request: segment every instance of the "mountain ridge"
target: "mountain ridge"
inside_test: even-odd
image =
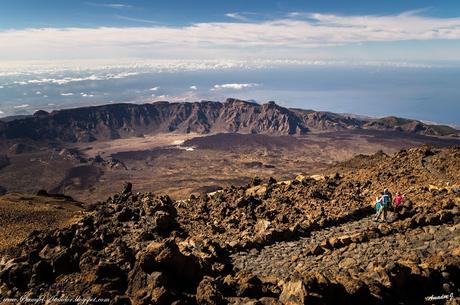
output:
[[[91,142],[97,140],[106,140],[160,133],[189,133],[193,132],[203,134],[222,132],[251,133],[281,135],[299,135],[311,132],[337,131],[351,129],[391,130],[433,136],[460,136],[460,131],[448,126],[427,124],[417,120],[399,118],[393,116],[375,119],[366,119],[324,111],[307,110],[295,108],[285,108],[271,101],[264,104],[258,104],[229,97],[224,103],[212,101],[173,103],[162,101],[149,104],[138,104],[122,103],[60,110],[49,113],[41,110],[36,112],[33,116],[21,118],[9,121],[0,121],[0,139],[56,140],[66,142]]]

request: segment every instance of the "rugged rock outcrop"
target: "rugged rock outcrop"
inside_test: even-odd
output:
[[[357,119],[346,115],[342,115],[326,112],[285,108],[271,102],[262,105],[235,99],[228,99],[225,103],[206,101],[190,103],[175,103],[161,102],[140,105],[134,104],[117,104],[61,110],[50,113],[40,112],[36,115],[0,123],[0,138],[13,139],[56,140],[67,142],[91,142],[97,140],[103,140],[138,136],[144,134],[150,134],[170,132],[195,133],[228,132],[270,134],[284,135],[301,134],[311,131],[332,131],[357,128],[384,130],[398,130],[404,132],[432,135],[458,135],[458,131],[447,126],[428,125],[418,121],[396,118],[387,118],[376,120]]]
[[[362,126],[367,129],[388,130],[392,130],[428,135],[434,135],[438,136],[451,135],[458,134],[458,131],[453,128],[448,126],[438,125],[434,125],[426,124],[416,120],[407,119],[391,116],[369,121]]]

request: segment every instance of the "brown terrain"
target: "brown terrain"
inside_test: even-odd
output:
[[[193,134],[161,134],[136,138],[121,139],[88,143],[65,143],[55,147],[43,146],[29,144],[31,151],[16,153],[7,148],[4,155],[9,164],[0,170],[0,186],[11,192],[22,192],[33,194],[42,188],[51,193],[64,193],[82,202],[94,202],[103,200],[122,186],[124,181],[132,181],[140,191],[166,192],[175,199],[187,198],[189,194],[213,190],[232,185],[242,185],[248,182],[255,176],[273,176],[279,179],[286,179],[299,174],[314,174],[336,162],[348,159],[357,154],[371,154],[381,150],[387,153],[392,153],[400,149],[427,144],[439,146],[460,145],[460,140],[452,138],[440,138],[389,131],[348,130],[323,133],[314,133],[298,136],[281,136],[258,134],[241,134],[231,133],[207,135]]]
[[[272,102],[262,105],[231,99],[226,103],[212,102],[190,103],[158,103],[142,105],[122,104],[64,110],[48,113],[40,111],[33,116],[5,122],[0,127],[0,189],[12,192],[22,192],[33,194],[41,188],[51,193],[64,193],[82,202],[94,202],[103,200],[121,187],[124,181],[132,181],[140,191],[166,192],[175,199],[187,198],[191,193],[214,190],[231,185],[243,185],[257,175],[287,179],[293,175],[318,173],[335,162],[348,159],[357,154],[370,154],[382,150],[388,154],[400,149],[427,144],[438,146],[460,145],[459,132],[447,126],[429,125],[416,121],[392,117],[367,121],[333,113],[283,108]]]
[[[33,230],[46,230],[64,227],[76,221],[83,213],[84,209],[80,203],[64,196],[49,195],[43,192],[38,195],[23,195],[15,193],[10,193],[0,197],[0,252],[8,249],[23,241]]]
[[[149,193],[139,193],[128,183],[123,191],[94,207],[81,219],[64,228],[43,232],[35,231],[19,245],[7,251],[0,264],[0,293],[11,301],[25,295],[31,298],[55,296],[59,298],[92,297],[115,304],[422,304],[431,304],[430,296],[448,295],[445,303],[457,305],[459,292],[460,240],[460,147],[438,148],[421,147],[400,151],[392,155],[379,153],[369,156],[362,155],[328,168],[322,176],[299,176],[292,180],[282,181],[256,178],[245,186],[232,186],[219,191],[176,201],[165,195],[159,196]],[[386,224],[373,221],[372,197],[384,187],[404,192],[406,197],[400,210],[389,213]]]
[[[0,301],[7,303],[21,297],[97,297],[114,304],[428,304],[427,296],[449,295],[448,304],[457,304],[459,296],[460,139],[458,131],[447,126],[429,125],[418,121],[392,117],[367,121],[333,113],[283,108],[272,102],[262,105],[230,99],[226,102],[123,104],[65,110],[49,113],[40,111],[33,116],[0,122]],[[386,224],[372,220],[374,197],[386,187],[406,194],[402,209],[390,213]]]

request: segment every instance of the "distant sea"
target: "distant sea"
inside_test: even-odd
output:
[[[231,65],[195,65],[190,67],[183,63],[178,65],[162,67],[147,65],[108,66],[92,68],[82,68],[78,67],[45,69],[41,67],[30,67],[17,70],[10,68],[4,70],[0,64],[0,117],[29,114],[41,109],[48,111],[66,108],[124,102],[141,103],[149,103],[160,100],[177,101],[224,100],[229,96],[263,103],[272,100],[283,106],[355,114],[378,117],[392,115],[441,123],[460,125],[460,67],[411,65],[364,65],[330,64],[320,63],[247,66],[241,64]]]

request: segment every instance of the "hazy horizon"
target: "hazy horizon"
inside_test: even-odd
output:
[[[460,68],[437,66],[417,63],[377,62],[357,63],[353,65],[348,63],[319,61],[315,62],[272,63],[268,62],[196,62],[178,61],[173,64],[163,65],[157,64],[136,64],[124,66],[107,66],[93,69],[71,68],[60,70],[37,68],[31,71],[23,70],[19,73],[0,71],[0,117],[31,114],[39,109],[50,111],[58,109],[123,102],[148,103],[160,100],[193,102],[203,100],[224,101],[228,96],[262,103],[272,100],[283,106],[379,117],[391,115],[445,124],[460,125],[460,104],[458,100],[460,89],[456,85],[460,72]]]

